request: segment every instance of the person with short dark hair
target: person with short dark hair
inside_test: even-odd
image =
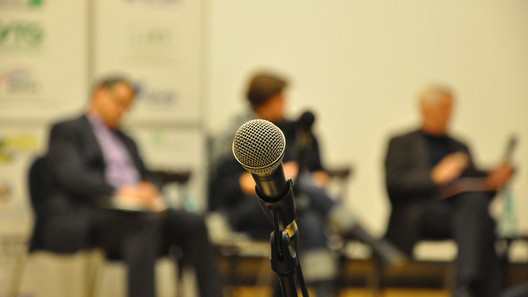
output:
[[[328,248],[327,229],[329,224],[346,237],[352,237],[366,243],[373,248],[374,254],[389,266],[402,263],[405,257],[387,242],[373,238],[359,223],[354,216],[334,199],[325,189],[331,179],[322,164],[317,137],[313,137],[300,154],[300,132],[297,121],[287,120],[284,115],[286,100],[285,89],[288,84],[286,78],[271,72],[259,72],[252,77],[247,87],[246,98],[251,108],[250,112],[238,118],[230,129],[213,143],[209,201],[211,208],[225,212],[233,229],[248,233],[254,237],[268,238],[272,229],[255,195],[255,182],[252,176],[237,163],[230,150],[234,135],[238,128],[248,120],[258,118],[274,122],[283,132],[286,139],[286,148],[283,165],[286,178],[295,180],[295,197],[297,204],[299,235],[299,246],[302,252],[303,272],[308,284],[314,288],[317,296],[336,296],[334,280],[337,272],[335,259]]]
[[[45,237],[48,245],[70,252],[93,246],[101,247],[109,254],[118,254],[128,266],[128,295],[132,297],[155,297],[154,266],[156,257],[173,245],[179,246],[183,254],[183,265],[192,265],[196,272],[200,297],[222,297],[222,290],[215,264],[214,252],[210,243],[203,218],[199,215],[166,208],[153,175],[145,166],[135,141],[120,129],[121,120],[133,103],[136,93],[131,82],[123,77],[117,76],[103,79],[94,85],[87,112],[78,117],[56,123],[51,128],[46,162],[49,173],[54,183],[47,207],[49,217]]]
[[[478,170],[473,162],[468,146],[448,133],[448,129],[456,96],[449,88],[442,86],[431,86],[421,93],[419,103],[422,121],[421,127],[410,132],[395,136],[390,139],[385,160],[386,187],[392,208],[386,237],[411,257],[416,243],[422,238],[439,239],[453,238],[457,242],[458,250],[456,265],[456,288],[453,296],[460,297],[495,297],[499,295],[501,279],[499,262],[494,245],[494,238],[495,223],[488,211],[489,204],[496,191],[502,189],[510,179],[513,172],[511,164],[505,162],[489,171]]]

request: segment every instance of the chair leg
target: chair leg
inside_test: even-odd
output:
[[[181,261],[178,261],[177,260],[175,269],[177,270],[177,278],[176,282],[177,284],[176,293],[176,297],[183,297],[183,278],[184,270]]]
[[[228,278],[227,282],[229,286],[228,289],[228,296],[231,297],[235,297],[237,290],[236,286],[235,285],[237,276],[236,275],[238,272],[239,256],[238,251],[234,251],[236,252],[230,254],[227,256],[228,264]]]
[[[270,263],[269,259],[267,258],[263,258],[262,261],[261,266],[259,269],[255,286],[258,288],[263,288],[261,287],[269,286],[273,287],[273,276],[271,272]],[[264,291],[261,295],[261,297],[265,297],[266,295]]]
[[[103,269],[101,268],[104,257],[100,255],[100,251],[89,251],[86,258],[85,269],[84,274],[85,272],[85,276],[86,284],[85,282],[86,294],[87,297],[91,297],[95,296],[96,290],[98,286],[99,273],[102,273]]]
[[[379,262],[375,260],[373,264],[373,270],[370,277],[368,278],[367,283],[367,287],[369,287],[372,293],[372,297],[378,297],[382,296],[382,282],[384,271],[382,266]]]
[[[172,260],[174,263],[176,278],[176,297],[183,297],[183,276],[184,272],[183,261],[183,256],[181,251],[176,247],[172,247],[169,252],[169,256]]]
[[[11,281],[8,289],[7,296],[8,297],[16,297],[20,288],[20,285],[22,278],[23,271],[28,257],[26,249],[23,249],[25,250],[16,257],[15,265]]]

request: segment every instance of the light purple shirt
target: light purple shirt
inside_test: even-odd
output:
[[[111,185],[117,188],[126,185],[135,184],[140,182],[140,175],[132,160],[128,150],[117,135],[115,131],[104,125],[98,116],[88,115],[89,122],[90,122],[97,140],[103,153],[105,164],[105,180]]]

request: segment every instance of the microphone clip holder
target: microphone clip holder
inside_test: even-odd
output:
[[[271,267],[279,279],[280,288],[283,297],[297,297],[299,289],[304,297],[309,297],[298,256],[297,247],[298,230],[296,222],[294,195],[293,194],[293,181],[289,180],[285,191],[280,195],[279,199],[275,199],[271,200],[256,188],[257,196],[261,205],[269,220],[272,222],[274,230],[270,235],[271,259]]]

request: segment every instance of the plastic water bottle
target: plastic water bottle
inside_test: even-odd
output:
[[[498,229],[499,235],[507,237],[515,237],[518,233],[518,219],[517,206],[510,187],[506,187],[501,193],[504,200],[504,206],[503,211],[499,218]]]

